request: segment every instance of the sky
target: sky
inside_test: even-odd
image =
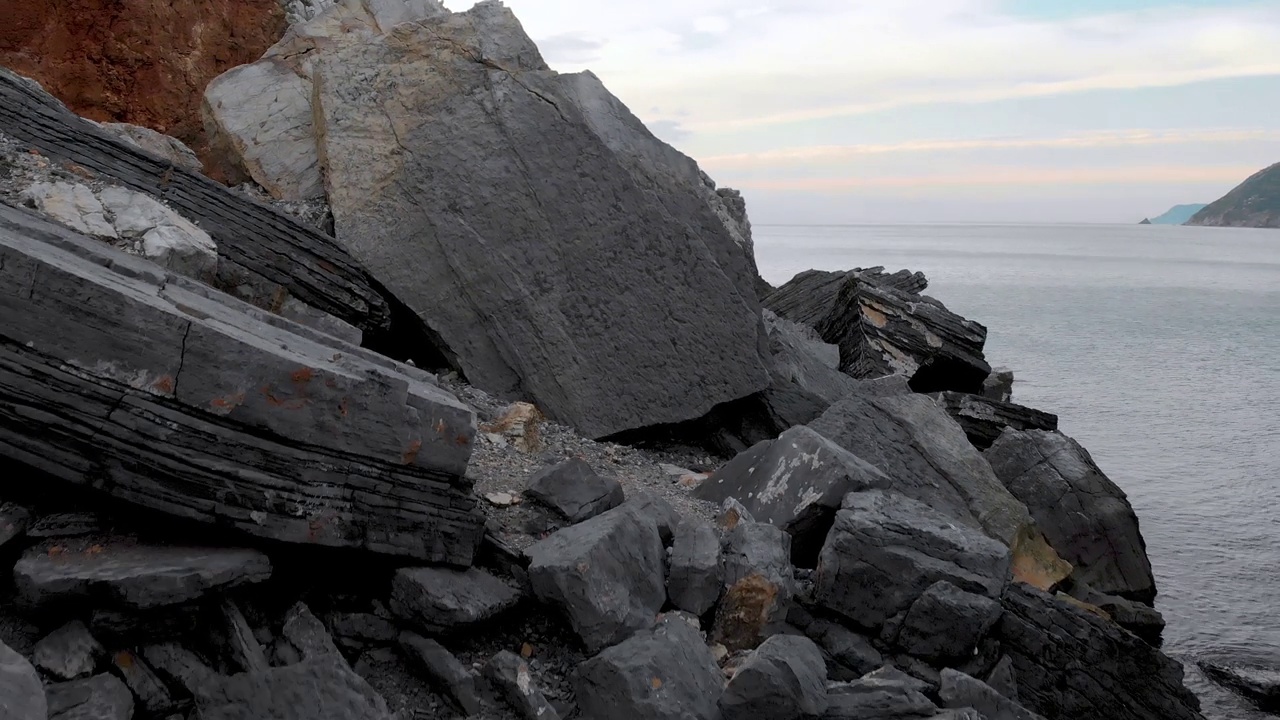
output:
[[[506,0],[553,68],[564,73],[590,69],[656,134],[696,160],[721,185],[742,189],[753,223],[974,222],[1135,222],[1181,203],[1212,202],[1257,170],[1280,161],[1280,0],[565,0]],[[472,0],[445,0],[452,10],[469,8]]]

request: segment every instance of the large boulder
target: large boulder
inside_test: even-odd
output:
[[[954,391],[980,393],[991,369],[982,355],[987,330],[981,324],[967,320],[947,310],[940,302],[919,294],[926,284],[922,275],[903,271],[889,276],[877,269],[828,272],[812,270],[801,273],[763,300],[766,307],[783,317],[815,328],[823,339],[840,347],[841,370],[859,379],[899,373],[908,376],[916,392]]]
[[[279,667],[256,673],[242,673],[231,676],[211,678],[196,694],[197,717],[201,720],[243,720],[247,718],[270,718],[281,720],[391,720],[391,715],[382,697],[362,678],[351,670],[340,656],[326,656],[306,660],[286,667]]]
[[[524,395],[550,416],[593,437],[698,418],[717,405],[763,390],[768,382],[764,329],[756,298],[740,285],[743,268],[725,265],[727,234],[703,235],[704,223],[676,215],[595,132],[506,7],[487,1],[470,10],[407,23],[361,43],[318,54],[313,70],[320,151],[337,237],[393,293],[434,330],[472,384],[498,395]]]
[[[47,720],[47,706],[45,692],[39,676],[34,668],[22,655],[0,642],[0,715],[7,719],[18,720]]]
[[[640,631],[622,643],[607,649],[579,665],[575,675],[576,696],[584,717],[593,720],[620,718],[639,720],[718,720],[717,702],[723,687],[722,675],[711,652],[690,624],[681,618],[663,617],[650,629]]]
[[[1021,584],[1011,585],[1003,598],[1004,610],[996,634],[1004,651],[1012,660],[1021,704],[1051,720],[1202,720],[1198,700],[1183,684],[1183,667],[1133,634],[1092,613]]]
[[[999,619],[1002,609],[998,599],[962,590],[946,580],[940,580],[928,588],[911,606],[902,622],[895,642],[910,654],[929,660],[944,662],[949,660],[958,661],[973,657],[978,646]]]
[[[725,720],[796,720],[821,716],[827,708],[826,674],[825,665],[819,648],[809,638],[792,635],[777,635],[768,639],[741,664],[725,689],[719,703]]]
[[[999,478],[1012,493],[1027,506],[1037,524],[1058,553],[1076,567],[1076,576],[1099,592],[1150,603],[1156,595],[1155,581],[1137,517],[1124,492],[1108,478],[1079,443],[1059,432],[1011,430],[1004,432],[984,455]]]
[[[144,261],[6,206],[0,206],[0,288],[0,313],[7,319],[0,333],[0,454],[66,481],[102,488],[120,500],[194,520],[223,524],[251,534],[294,543],[355,548],[469,566],[479,542],[483,523],[464,473],[475,434],[475,415],[424,373],[248,305]]]
[[[796,589],[793,567],[791,563],[791,539],[783,530],[772,525],[750,521],[740,521],[726,534],[723,551],[725,592],[716,613],[712,636],[731,651],[755,648],[770,635],[780,630],[786,621]]]
[[[1011,553],[1007,546],[907,496],[877,490],[848,495],[822,550],[816,575],[816,598],[820,604],[869,630],[879,629],[886,621],[905,611],[936,582],[945,581],[963,591],[988,598],[999,598],[1011,578]]]
[[[943,707],[950,708],[972,708],[978,711],[988,720],[1045,720],[1041,716],[1024,708],[1015,701],[1003,696],[989,685],[962,672],[945,667],[941,672],[939,694]]]
[[[770,356],[770,385],[760,396],[773,421],[782,429],[809,422],[818,416],[837,400],[856,390],[859,381],[839,370],[839,347],[824,341],[813,328],[784,318],[766,309],[763,314],[768,334]]]
[[[589,652],[593,653],[623,640],[635,631],[649,626],[666,600],[664,550],[656,522],[624,505],[582,523],[560,530],[529,548],[526,553],[530,560],[528,572],[533,589],[539,599],[559,609],[567,618]]]

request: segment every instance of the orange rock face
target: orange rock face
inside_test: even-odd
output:
[[[39,82],[74,111],[97,121],[116,121],[142,125],[179,138],[205,156],[199,104],[204,88],[212,78],[232,67],[254,61],[283,34],[287,21],[277,0],[17,0],[0,0],[0,63]]]

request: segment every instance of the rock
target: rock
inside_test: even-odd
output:
[[[1058,416],[1007,402],[995,401],[984,396],[950,392],[942,392],[934,396],[963,429],[971,443],[979,450],[987,450],[1007,427],[1017,430],[1038,430],[1055,431],[1058,426]]]
[[[489,619],[515,606],[520,599],[520,592],[495,576],[477,568],[470,568],[464,571],[441,568],[399,568],[393,577],[390,604],[390,608],[396,616],[421,628],[430,633],[461,629]]]
[[[87,185],[63,182],[37,182],[22,193],[22,201],[51,219],[84,234],[113,239],[117,237],[116,230],[106,218],[103,206]]]
[[[341,657],[325,656],[257,673],[244,673],[215,679],[200,688],[196,696],[197,717],[201,720],[242,720],[246,718],[270,718],[277,720],[391,720],[391,715],[382,697],[363,679],[352,671]]]
[[[699,616],[705,615],[715,605],[723,590],[724,570],[720,555],[720,540],[710,524],[696,519],[688,519],[677,528],[674,539],[667,581],[667,594],[673,606]]]
[[[503,492],[494,492],[490,493],[486,493],[484,497],[490,504],[499,507],[508,507],[522,503],[523,498],[520,495]]]
[[[516,402],[505,408],[495,421],[481,425],[482,432],[496,434],[510,442],[520,451],[528,453],[535,452],[541,448],[541,435],[540,428],[545,418],[535,405],[524,402]]]
[[[31,519],[31,513],[28,509],[10,502],[0,502],[0,549],[4,548],[10,542],[24,535]]]
[[[287,612],[281,634],[296,648],[303,659],[323,658],[328,656],[342,657],[323,623],[321,623],[304,603],[298,602]]]
[[[560,715],[550,704],[534,682],[526,662],[514,653],[504,650],[493,656],[484,666],[484,675],[494,686],[502,697],[526,720],[559,720]]]
[[[315,112],[337,238],[401,300],[435,330],[470,382],[493,395],[523,395],[549,417],[594,438],[701,417],[715,406],[763,390],[768,383],[763,328],[756,299],[739,288],[740,271],[721,262],[728,254],[696,219],[677,216],[598,135],[546,65],[509,10],[495,3],[433,18],[319,56],[315,62]],[[370,105],[387,109],[386,113],[355,112]]]
[[[1258,664],[1221,659],[1202,658],[1197,661],[1197,665],[1209,678],[1255,703],[1261,709],[1270,713],[1280,709],[1280,671],[1274,666],[1264,666]]]
[[[540,600],[555,607],[566,616],[590,654],[623,640],[635,631],[649,626],[666,600],[664,569],[665,555],[657,526],[652,518],[633,512],[625,505],[579,524],[560,530],[529,548],[525,553],[530,559],[528,571],[534,592]]]
[[[943,708],[973,708],[982,714],[988,720],[1044,720],[1043,717],[1024,708],[1015,701],[1001,695],[989,685],[966,674],[950,668],[944,668],[941,672],[941,683],[939,693]]]
[[[1127,598],[1150,604],[1156,595],[1156,586],[1137,518],[1123,491],[1106,476],[1083,447],[1070,438],[1057,432],[1007,430],[985,454],[996,474],[1012,493],[1026,504],[1037,524],[1058,553],[1076,567],[1076,577],[1103,593]]]
[[[604,651],[580,664],[573,677],[577,700],[584,717],[593,719],[624,718],[639,720],[716,720],[719,716],[717,705],[723,686],[722,676],[710,649],[706,646],[695,629],[679,618],[665,618],[649,629],[640,631],[627,640]]]
[[[134,698],[129,688],[113,675],[101,674],[86,679],[54,684],[46,688],[49,720],[131,720],[135,709]]]
[[[141,255],[161,266],[195,279],[209,281],[216,275],[218,259],[217,247],[207,233],[167,207],[147,195],[124,188],[111,186],[102,190],[98,195],[104,209],[112,214],[112,223],[118,236],[124,239],[136,239]]]
[[[1013,387],[1015,380],[1013,371],[1007,368],[994,368],[992,372],[984,382],[981,395],[988,399],[1004,403],[1011,403]]]
[[[0,642],[0,714],[7,720],[47,720],[48,712],[45,692],[40,679],[34,667],[21,655],[4,644]]]
[[[815,593],[818,603],[869,630],[878,630],[887,620],[906,610],[935,583],[944,579],[962,590],[990,598],[999,598],[1010,578],[1010,551],[1002,544],[924,504],[898,494],[876,490],[848,495],[822,550],[815,578]]]
[[[801,426],[786,431],[775,440],[759,444],[739,455],[717,471],[695,491],[695,497],[719,503],[731,498],[739,498],[755,521],[772,524],[791,534],[793,543],[805,545],[804,551],[796,553],[805,557],[816,557],[831,521],[844,496],[850,492],[887,487],[892,483],[890,478],[860,458],[809,428]]]
[[[1007,655],[1001,657],[997,664],[987,676],[986,683],[994,690],[1003,696],[1017,702],[1018,697],[1016,676],[1011,658]]]
[[[541,470],[528,480],[526,494],[560,513],[571,523],[581,522],[620,505],[625,499],[622,487],[616,479],[600,477],[585,460],[573,458],[554,466]]]
[[[906,615],[896,639],[897,644],[912,655],[929,660],[939,661],[964,659],[973,655],[979,643],[998,621],[1002,610],[999,600],[962,590],[946,580],[940,580],[932,585],[913,602]]]
[[[264,672],[271,666],[261,644],[255,635],[253,629],[236,603],[228,598],[224,598],[219,607],[221,626],[215,633],[235,672]]]
[[[132,545],[109,543],[70,551],[55,552],[59,546],[51,548],[35,547],[24,554],[14,569],[15,582],[23,599],[34,605],[60,600],[80,600],[120,608],[150,609],[196,600],[210,593],[266,580],[271,575],[271,563],[265,555],[256,550]]]
[[[1165,622],[1161,613],[1149,606],[1123,598],[1098,592],[1083,581],[1074,581],[1068,594],[1075,599],[1097,608],[1118,624],[1158,648],[1161,643]]]
[[[106,651],[81,621],[75,620],[64,625],[43,638],[35,646],[33,658],[34,664],[42,670],[60,680],[74,680],[92,675],[101,661],[106,658]]]
[[[161,643],[142,647],[142,655],[158,676],[172,688],[180,691],[180,698],[185,699],[193,697],[199,688],[213,681],[216,674],[199,656],[182,646],[175,643]]]
[[[1183,684],[1183,667],[1134,635],[1101,618],[1024,585],[1011,584],[1002,601],[1005,609],[996,634],[1005,653],[1012,659],[1018,687],[1019,701],[1023,706],[1048,718],[1071,718],[1075,720],[1202,720],[1198,700]]]
[[[0,355],[0,439],[11,448],[7,456],[65,481],[102,487],[119,500],[285,542],[357,548],[437,562],[471,563],[484,525],[464,472],[474,436],[474,414],[418,372],[244,304],[184,278],[163,274],[155,265],[58,228],[12,208],[0,207],[0,280],[10,287],[31,287],[30,293],[0,297],[6,343]]]
[[[35,538],[51,538],[72,537],[103,533],[109,528],[105,518],[98,514],[81,512],[79,513],[56,513],[37,517],[27,528],[27,536]]]
[[[446,695],[451,703],[466,716],[478,714],[483,709],[476,687],[475,678],[457,658],[437,642],[409,632],[399,634],[399,647],[411,664],[421,672],[427,681]]]
[[[113,666],[140,703],[144,711],[154,716],[162,716],[177,709],[177,705],[165,685],[145,661],[130,651],[124,650],[114,653],[112,660]]]
[[[139,125],[114,123],[101,123],[102,127],[110,133],[152,155],[195,173],[204,173],[203,164],[192,149],[178,139]]]
[[[749,511],[735,497],[728,497],[721,504],[721,510],[717,518],[717,524],[721,531],[727,533],[736,528],[738,524],[746,522],[751,523],[756,521]]]
[[[771,384],[762,394],[762,399],[777,427],[782,430],[812,421],[839,399],[856,390],[858,381],[839,370],[839,347],[823,341],[811,327],[790,321],[764,309],[763,316],[767,327],[771,360],[770,368]]]
[[[854,678],[860,677],[875,670],[883,665],[884,659],[880,652],[874,647],[869,639],[829,620],[817,619],[805,629],[805,634],[819,644],[828,658],[828,677],[834,677],[836,673],[850,675]]]
[[[620,507],[640,518],[647,518],[652,520],[656,523],[663,546],[668,548],[673,541],[675,529],[683,522],[683,516],[664,498],[648,489],[636,488],[631,491],[630,498]]]
[[[986,328],[952,313],[935,300],[919,295],[925,280],[904,272],[889,277],[876,270],[839,272],[805,271],[764,299],[764,305],[784,318],[813,327],[825,341],[839,345],[842,371],[860,379],[892,374],[907,375],[915,392],[953,391],[979,393],[991,369],[981,354],[986,337]]]
[[[362,345],[363,340],[363,333],[360,329],[329,314],[305,304],[293,297],[289,297],[280,307],[278,314],[283,317],[356,346]]]
[[[1032,523],[1027,508],[1002,485],[981,453],[971,445],[961,429],[935,401],[922,395],[894,395],[875,397],[857,395],[841,400],[810,425],[812,429],[876,467],[891,479],[893,490],[929,505],[1010,545]]]
[[[366,331],[389,325],[390,307],[365,270],[330,237],[266,205],[252,201],[226,187],[142,151],[90,122],[77,117],[37,86],[0,67],[0,130],[52,159],[72,161],[114,184],[164,199],[169,206],[207,232],[217,246],[220,261],[217,285],[265,308],[276,307],[283,292]]]
[[[889,678],[865,677],[851,682],[830,684],[827,689],[828,706],[822,720],[905,720],[922,717],[934,718],[937,708],[916,684]]]
[[[794,571],[790,561],[791,551],[790,537],[781,529],[764,523],[741,522],[726,535],[723,555],[725,592],[713,626],[713,637],[732,651],[754,648],[784,624],[795,592]]]
[[[394,624],[388,620],[371,613],[347,612],[331,613],[326,619],[330,631],[336,639],[365,644],[390,644],[395,642],[400,633]]]
[[[804,637],[777,635],[766,640],[740,667],[725,689],[719,704],[725,720],[792,720],[821,716],[827,708],[828,701],[825,685],[825,667],[820,650],[812,641]]]

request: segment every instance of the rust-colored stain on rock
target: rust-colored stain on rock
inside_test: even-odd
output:
[[[210,407],[215,413],[224,415],[229,413],[245,401],[245,393],[242,391],[226,396],[213,398],[210,402]]]
[[[162,394],[172,394],[174,391],[176,386],[174,378],[166,375],[159,378],[152,385],[153,389]]]
[[[281,398],[276,396],[269,385],[265,385],[260,388],[260,392],[268,403],[273,406],[286,410],[299,410],[303,408],[307,405],[307,400],[302,398]]]
[[[314,377],[315,371],[309,367],[304,367],[291,373],[291,378],[294,383],[301,384],[305,384],[311,381]]]
[[[408,465],[415,462],[422,446],[422,441],[419,439],[415,439],[410,444],[408,450],[406,450],[402,457],[403,464]]]
[[[233,67],[255,61],[280,38],[287,24],[279,0],[3,0],[0,9],[0,64],[36,80],[74,111],[94,120],[126,122],[148,127],[184,140],[205,160],[207,151],[199,106],[205,88],[211,79]]]
[[[728,589],[717,613],[713,633],[714,639],[732,651],[754,649],[764,640],[766,630],[779,606],[779,587],[764,576],[755,573],[740,580]]]

